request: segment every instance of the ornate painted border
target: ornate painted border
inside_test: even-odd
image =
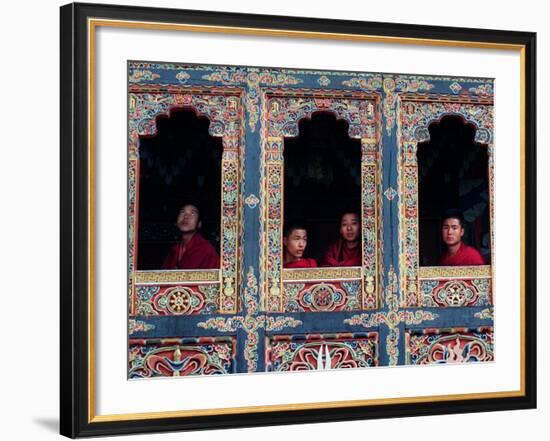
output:
[[[469,266],[447,267],[420,267],[418,270],[418,277],[421,279],[442,279],[465,278],[480,278],[491,277],[491,265],[482,265],[480,266]]]
[[[466,328],[436,329],[430,328],[422,330],[414,330],[406,331],[406,364],[430,364],[484,362],[494,361],[494,335],[492,327],[481,327],[472,329]]]
[[[221,267],[219,278],[221,285],[219,300],[219,312],[224,313],[236,313],[238,305],[238,252],[241,234],[240,213],[240,165],[244,156],[243,129],[244,120],[243,89],[234,87],[204,87],[131,85],[129,87],[128,116],[129,206],[128,210],[130,230],[129,235],[129,280],[130,316],[135,313],[136,302],[134,285],[137,242],[137,193],[139,189],[139,136],[156,134],[156,119],[161,115],[169,115],[175,109],[185,108],[194,110],[198,115],[207,117],[210,121],[209,132],[211,136],[222,138],[223,146],[222,158],[221,249]],[[149,276],[148,283],[154,283],[153,276]],[[160,276],[158,282],[162,282],[165,276]],[[197,282],[201,282],[204,277],[199,277]]]
[[[219,309],[219,301],[220,283],[207,283],[180,285],[154,285],[152,284],[135,286],[135,311],[136,315],[141,317],[152,316],[178,316],[216,313]]]
[[[367,333],[320,334],[296,335],[282,335],[266,336],[265,349],[266,371],[293,371],[316,370],[329,370],[333,369],[370,367],[379,366],[379,332],[369,332]]]
[[[158,377],[176,377],[194,375],[211,375],[230,374],[236,372],[236,338],[232,336],[225,336],[221,337],[170,338],[162,339],[129,339],[128,374],[130,379]]]
[[[312,281],[331,280],[336,279],[340,280],[344,279],[355,280],[360,280],[362,271],[360,267],[344,267],[340,268],[322,267],[316,268],[286,269],[282,271],[284,281]]]
[[[491,297],[491,277],[485,278],[451,279],[452,280],[438,279],[419,279],[421,295],[420,302],[423,307],[456,307],[479,306],[488,306],[492,304]]]
[[[283,307],[286,312],[323,312],[346,311],[357,311],[361,309],[361,290],[362,286],[360,278],[353,280],[348,280],[344,281],[338,280],[307,282],[289,282],[285,280],[283,283]]]
[[[488,160],[491,248],[494,249],[494,173],[493,102],[492,95],[484,96],[477,96],[459,95],[461,96],[404,93],[398,96],[398,143],[399,153],[398,182],[401,194],[400,205],[399,238],[401,293],[402,293],[401,304],[406,307],[420,306],[420,296],[418,242],[418,178],[417,149],[418,143],[429,140],[429,125],[447,115],[459,115],[468,123],[473,123],[476,128],[475,141],[487,145],[488,151]]]
[[[492,305],[492,292],[491,265],[485,265],[483,266],[439,267],[421,267],[418,271],[418,275],[420,295],[419,300],[421,306],[426,307],[449,307],[472,306],[485,306]]]
[[[299,121],[304,118],[311,118],[314,112],[329,112],[349,123],[349,137],[361,140],[362,157],[361,162],[362,186],[362,240],[363,246],[362,285],[362,309],[373,309],[377,307],[377,262],[378,256],[377,245],[378,233],[377,228],[378,198],[379,168],[380,118],[379,106],[381,98],[379,94],[351,91],[296,89],[291,90],[275,89],[264,89],[263,96],[265,119],[262,125],[262,158],[265,172],[263,189],[262,187],[266,223],[265,228],[265,246],[264,265],[266,277],[264,298],[266,311],[279,312],[284,310],[283,294],[282,250],[284,167],[284,138],[299,136]]]
[[[157,285],[164,284],[181,284],[201,282],[210,282],[212,283],[220,281],[219,274],[219,270],[167,270],[159,271],[156,270],[152,271],[134,271],[136,285],[139,284],[153,284]]]

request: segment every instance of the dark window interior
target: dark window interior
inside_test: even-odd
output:
[[[417,153],[419,181],[419,220],[420,264],[424,266],[437,265],[444,250],[441,238],[441,225],[443,213],[450,209],[459,209],[465,218],[463,242],[479,250],[484,257],[486,262],[490,263],[489,189],[488,180],[488,161],[487,146],[474,142],[475,127],[457,116],[447,116],[429,126],[430,141],[418,145]]]
[[[171,245],[180,239],[180,233],[174,224],[181,206],[190,203],[199,207],[202,223],[201,234],[213,244],[219,253],[221,186],[221,169],[222,139],[209,136],[208,129],[210,123],[207,118],[198,118],[193,110],[177,110],[171,112],[170,117],[163,116],[156,119],[157,135],[140,138],[139,215],[138,240],[138,269],[160,269],[165,256]]]
[[[312,118],[299,121],[299,137],[285,139],[284,150],[285,173],[284,182],[284,225],[299,223],[304,225],[308,231],[308,243],[305,256],[315,258],[320,265],[324,253],[331,243],[338,239],[340,218],[343,212],[350,210],[361,214],[361,145],[359,140],[348,138],[348,123],[343,120],[337,120],[334,115],[326,113],[315,113]]]

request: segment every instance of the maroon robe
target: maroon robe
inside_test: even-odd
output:
[[[164,260],[162,269],[220,269],[220,260],[218,255],[213,246],[197,232],[195,232],[185,247],[182,241],[173,245]]]
[[[318,266],[316,261],[312,258],[303,258],[296,261],[290,262],[284,264],[284,268],[311,268],[316,267]]]
[[[450,256],[446,251],[443,255],[440,261],[440,266],[460,266],[481,265],[485,265],[485,261],[481,254],[476,249],[465,244],[461,243],[456,253]]]
[[[338,267],[351,266],[362,266],[361,251],[361,245],[359,242],[356,247],[350,248],[346,247],[344,241],[340,238],[338,241],[331,245],[324,254],[322,266]]]

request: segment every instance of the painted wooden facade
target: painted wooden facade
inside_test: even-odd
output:
[[[138,62],[128,62],[128,211],[129,225],[128,246],[129,378],[385,366],[410,364],[493,361],[493,265],[470,267],[423,267],[419,261],[418,181],[417,146],[430,139],[429,125],[453,114],[475,127],[475,141],[487,146],[489,191],[490,234],[493,239],[493,176],[494,154],[493,131],[493,83],[491,79],[196,65]],[[156,134],[156,119],[182,108],[209,119],[209,133],[222,141],[220,229],[220,270],[137,270],[140,137]],[[284,140],[299,136],[299,122],[321,111],[348,123],[348,137],[360,141],[362,267],[282,269],[282,233],[284,213]]]

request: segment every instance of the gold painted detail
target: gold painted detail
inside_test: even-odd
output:
[[[375,288],[374,283],[374,277],[370,276],[368,276],[365,278],[366,284],[366,291],[369,295],[373,293],[374,293]]]
[[[265,153],[267,158],[280,158],[276,160],[268,160],[266,170],[266,196],[267,200],[266,231],[267,261],[266,286],[268,286],[266,307],[267,311],[274,312],[278,312],[282,311],[282,286],[281,273],[283,265],[282,259],[283,249],[283,196],[284,192],[283,187],[284,174],[282,158],[282,140],[280,141],[269,141],[266,146]]]
[[[255,195],[253,194],[251,194],[244,199],[245,203],[250,209],[254,209],[260,202],[259,198]]]
[[[474,316],[479,319],[484,319],[493,320],[494,318],[494,308],[490,307],[492,308],[487,308],[482,310],[482,311],[475,313]]]
[[[276,72],[269,69],[247,68],[244,70],[240,68],[222,66],[218,66],[214,72],[203,76],[202,78],[209,81],[220,82],[229,85],[233,85],[246,84],[247,88],[246,99],[245,103],[248,116],[248,121],[251,132],[255,133],[260,116],[260,104],[261,90],[262,86],[281,86],[296,85],[302,82],[302,80],[281,71]]]
[[[492,96],[487,94],[479,96],[469,95],[453,95],[437,93],[438,94],[424,93],[404,93],[400,95],[402,101],[411,102],[434,102],[432,101],[453,103],[463,105],[488,105],[492,106],[494,104]],[[486,87],[493,88],[490,84],[479,86],[486,89]],[[473,94],[475,89],[469,89]]]
[[[491,265],[483,265],[481,266],[455,266],[423,267],[418,268],[418,275],[419,279],[449,279],[458,278],[463,279],[486,278],[491,278]]]
[[[379,190],[377,183],[378,173],[378,162],[377,158],[379,149],[378,144],[366,139],[362,139],[361,177],[362,185],[361,191],[362,249],[363,286],[362,293],[362,309],[376,309],[378,298],[376,294],[377,258],[377,251],[378,247],[377,238],[377,213],[378,209],[377,204],[378,200],[377,193]]]
[[[419,325],[426,321],[431,321],[437,318],[439,315],[435,313],[429,311],[417,310],[415,311],[401,311],[400,314],[401,320],[408,326],[415,325]]]
[[[440,301],[444,302],[447,306],[454,307],[460,307],[473,300],[477,294],[472,287],[467,286],[464,282],[457,280],[446,282],[437,295]]]
[[[376,76],[364,77],[358,77],[347,80],[342,81],[342,85],[349,87],[360,88],[367,91],[379,91],[382,87],[382,83],[383,79],[381,75],[374,75]]]
[[[174,288],[165,294],[167,306],[168,311],[176,315],[182,315],[187,313],[191,308],[191,302],[192,296],[190,292],[184,288]]]
[[[156,326],[152,324],[149,324],[144,321],[135,319],[129,319],[128,322],[128,335],[131,335],[138,332],[147,332],[156,328]]]
[[[354,279],[361,280],[361,267],[345,267],[339,268],[327,267],[325,268],[314,268],[292,269],[283,269],[283,281],[314,281],[329,280]]]
[[[222,181],[223,192],[222,196],[221,249],[221,267],[222,271],[223,289],[220,293],[220,300],[219,307],[221,313],[236,313],[238,303],[236,286],[238,286],[237,275],[238,277],[237,265],[239,254],[239,201],[240,191],[239,160],[234,160],[222,159]],[[224,137],[224,154],[229,151],[229,147],[225,142]]]
[[[233,283],[234,281],[232,278],[228,277],[226,277],[224,283],[224,288],[223,292],[225,296],[230,297],[232,297],[235,291],[233,287]]]
[[[434,86],[433,84],[420,77],[419,78],[400,76],[386,76],[383,77],[383,88],[385,95],[383,105],[383,111],[386,122],[386,130],[388,135],[391,135],[396,123],[396,110],[398,99],[398,94],[406,92],[415,92],[423,90],[431,90]]]
[[[320,86],[323,87],[327,87],[330,83],[331,82],[329,78],[325,75],[323,75],[319,77],[317,81]]]
[[[129,77],[129,81],[130,83],[134,83],[139,82],[144,80],[151,81],[160,78],[160,74],[154,73],[148,70],[144,70],[134,69]]]
[[[220,282],[220,270],[202,270],[198,271],[194,270],[168,270],[158,271],[135,271],[135,281],[136,285],[141,284],[182,284],[186,283],[190,284],[194,284],[202,282]]]

